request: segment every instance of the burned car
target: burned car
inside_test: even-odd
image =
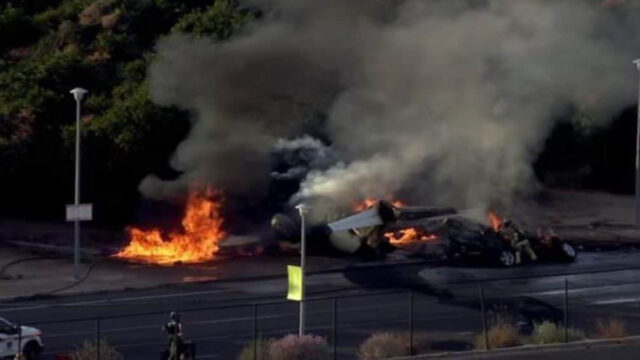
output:
[[[431,249],[416,249],[416,243],[401,244],[397,245],[415,255],[420,255],[420,251],[429,256],[437,255],[449,261],[454,262],[472,263],[481,262],[508,267],[517,265],[516,256],[517,251],[503,234],[491,227],[460,216],[456,216],[436,221],[426,222],[417,227],[420,239],[428,235],[433,239],[431,243],[427,242],[425,246],[431,246]],[[544,261],[571,262],[576,259],[577,253],[574,247],[569,243],[562,240],[553,233],[543,234],[533,234],[517,227],[520,238],[529,242],[530,248],[538,259]],[[526,256],[523,256],[523,261],[532,260]],[[397,232],[403,232],[400,228]]]

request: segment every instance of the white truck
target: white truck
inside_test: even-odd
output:
[[[27,360],[36,360],[44,348],[42,337],[42,332],[38,329],[26,326],[20,326],[20,329],[15,325],[3,318],[0,318],[0,359],[13,358],[18,352],[18,348],[21,347],[22,352]]]

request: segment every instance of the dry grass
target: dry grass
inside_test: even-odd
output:
[[[619,319],[611,318],[606,320],[598,320],[597,326],[596,337],[603,339],[614,339],[623,338],[627,336],[626,327],[624,322]]]
[[[410,332],[406,331],[395,331],[391,332],[382,332],[373,334],[361,344],[358,355],[360,359],[381,359],[396,356],[405,356],[409,355]],[[414,355],[428,352],[430,349],[429,337],[427,333],[415,332],[411,341]]]
[[[501,317],[496,320],[494,325],[490,327],[488,332],[489,348],[499,348],[516,346],[521,344],[521,337],[516,327],[505,317]],[[486,349],[485,333],[477,335],[474,342],[474,347],[477,349]]]
[[[548,321],[537,323],[534,326],[534,330],[529,342],[535,344],[545,344],[560,343],[565,341],[565,334],[564,327]],[[569,342],[574,341],[582,340],[586,337],[583,332],[574,328],[569,328],[567,332]]]
[[[360,345],[359,358],[364,360],[383,359],[402,356],[406,356],[410,355],[408,338],[399,334],[386,332],[388,333],[374,333]]]

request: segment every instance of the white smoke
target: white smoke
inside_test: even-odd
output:
[[[304,179],[310,171],[328,169],[336,163],[335,154],[332,149],[319,140],[308,136],[303,136],[292,140],[284,139],[278,139],[274,146],[273,150],[274,164],[277,168],[271,172],[271,176],[277,180],[295,180],[300,181]]]
[[[158,44],[159,57],[150,70],[154,99],[161,104],[182,106],[194,113],[194,130],[176,152],[172,164],[185,175],[177,182],[208,181],[231,191],[246,192],[262,188],[269,173],[267,155],[279,138],[290,138],[320,129],[328,134],[333,151],[343,160],[330,169],[309,172],[297,197],[326,196],[342,201],[394,193],[410,193],[419,200],[473,207],[528,191],[537,185],[530,167],[558,118],[566,116],[572,106],[588,107],[594,121],[606,121],[611,115],[633,101],[636,70],[631,62],[640,52],[637,12],[628,11],[625,5],[604,6],[602,1],[506,0],[361,1],[329,0],[319,2],[292,0],[264,1],[258,3],[270,9],[266,18],[251,26],[245,33],[221,44],[174,35]],[[158,192],[157,187],[142,187],[146,193]]]

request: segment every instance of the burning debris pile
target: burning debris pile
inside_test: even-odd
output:
[[[421,229],[412,227],[410,228],[403,229],[393,232],[385,232],[384,236],[389,240],[390,244],[397,246],[399,245],[410,244],[420,242],[426,242],[436,240],[439,238],[435,235],[426,233]]]
[[[128,229],[130,243],[113,257],[161,265],[172,265],[176,263],[198,263],[212,260],[219,249],[219,244],[225,239],[226,235],[222,229],[223,219],[221,215],[222,198],[220,193],[212,190],[201,192],[192,191],[188,196],[185,213],[182,222],[182,233],[171,233],[165,237],[159,229],[144,230],[134,227]]]
[[[437,239],[437,236],[427,233],[425,230],[418,227],[407,227],[396,230],[384,232],[383,236],[392,245],[396,246],[422,242],[432,241]],[[352,208],[357,212],[363,211],[372,208],[378,204],[380,200],[372,198],[368,198]],[[394,208],[399,209],[404,208],[406,205],[401,200],[394,200],[389,202]]]

